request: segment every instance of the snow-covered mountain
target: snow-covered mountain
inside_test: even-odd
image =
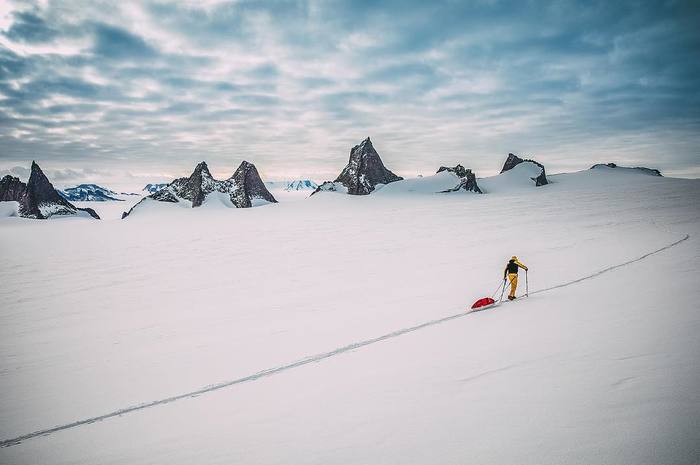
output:
[[[210,195],[217,203],[234,208],[247,208],[264,204],[277,202],[273,195],[268,191],[260,177],[255,166],[244,160],[231,177],[222,181],[214,179],[209,170],[206,162],[199,163],[189,177],[178,178],[165,187],[146,197],[122,215],[124,219],[136,210],[152,201],[179,204],[194,208],[202,206]]]
[[[310,190],[314,190],[319,186],[315,182],[307,179],[302,180],[296,180],[288,181],[285,190],[290,191]]]
[[[369,136],[351,149],[349,162],[334,182],[326,181],[317,188],[314,193],[325,191],[341,192],[353,195],[366,195],[372,193],[378,185],[385,185],[404,179],[395,174],[385,167],[378,153],[374,148]]]
[[[96,212],[90,208],[81,208],[77,207],[61,196],[48,179],[37,163],[33,160],[29,178],[26,184],[14,177],[7,175],[0,182],[0,201],[4,201],[16,203],[16,216],[37,219],[47,219],[53,216],[82,216],[100,219]]]
[[[610,169],[615,169],[619,172],[634,171],[653,176],[663,176],[659,170],[645,167],[624,167],[620,166],[615,163],[608,163],[604,164],[596,164],[591,167],[591,169],[605,170]]]
[[[373,194],[378,196],[397,195],[435,194],[436,193],[445,194],[465,192],[481,194],[490,194],[507,193],[520,190],[531,190],[536,187],[546,185],[548,181],[544,173],[544,166],[534,161],[521,159],[510,153],[507,158],[502,171],[499,175],[482,178],[477,178],[475,173],[459,164],[453,167],[440,166],[436,174],[429,176],[420,176],[416,178],[399,180],[377,188]],[[321,186],[318,190],[336,190],[344,192],[345,187],[337,183],[329,183]]]
[[[548,184],[544,165],[532,159],[523,159],[511,153],[509,153],[501,171],[501,174],[511,170],[517,166],[523,163],[531,165],[529,169],[532,173],[531,179],[537,187]]]
[[[144,191],[148,192],[152,194],[168,186],[168,184],[166,183],[154,184],[148,183],[150,184],[145,185],[142,191]]]
[[[314,190],[318,187],[317,183],[311,180],[305,179],[295,179],[293,180],[286,180],[270,181],[266,181],[265,184],[269,190],[274,191],[285,191],[289,192],[309,190]]]
[[[114,197],[120,194],[113,191],[95,184],[81,184],[77,186],[66,188],[60,191],[58,191],[61,196],[70,201],[122,201]]]

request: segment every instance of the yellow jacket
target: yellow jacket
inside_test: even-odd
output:
[[[504,280],[507,274],[513,274],[511,273],[517,274],[518,272],[518,268],[521,268],[527,271],[528,269],[527,267],[516,258],[517,259],[512,259],[508,262],[504,271]]]

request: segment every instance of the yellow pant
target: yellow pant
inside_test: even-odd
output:
[[[516,273],[509,273],[508,275],[508,279],[510,283],[511,287],[510,294],[509,292],[509,297],[515,297],[518,281],[518,274]]]

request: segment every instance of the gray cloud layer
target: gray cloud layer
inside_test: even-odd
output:
[[[255,162],[267,177],[308,176],[323,179],[335,176],[346,161],[350,147],[369,134],[390,168],[401,174],[428,173],[443,164],[460,162],[484,174],[495,171],[508,151],[530,155],[545,163],[550,171],[582,169],[598,161],[653,165],[667,172],[689,176],[700,176],[700,33],[700,5],[692,1],[639,2],[575,1],[541,2],[504,1],[440,2],[373,1],[97,2],[44,1],[11,3],[0,16],[0,169],[25,164],[34,157],[56,169],[108,169],[116,173],[144,172],[184,174],[203,158],[220,174],[230,174],[242,158]]]

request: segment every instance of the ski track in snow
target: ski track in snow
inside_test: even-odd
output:
[[[642,260],[650,256],[671,248],[687,240],[691,236],[687,235],[685,237],[675,242],[656,250],[643,255],[635,259],[609,267],[587,276],[580,278],[576,280],[543,289],[540,289],[532,292],[529,294],[535,294],[545,292],[579,283],[580,282],[597,277],[605,273],[631,264]]]
[[[233,380],[207,386],[197,390],[178,395],[128,407],[101,415],[22,435],[15,438],[0,440],[0,447],[8,447],[19,444],[26,440],[85,425],[157,406],[171,403],[188,398],[215,391],[228,387],[265,377],[313,363],[363,347],[394,338],[429,327],[467,316],[475,312],[460,312],[460,313],[427,322],[414,326],[397,330],[378,337],[349,344],[331,351],[314,355],[280,366],[263,370],[254,374]],[[537,294],[573,285],[599,276],[610,271],[641,261],[653,255],[669,249],[689,239],[690,235],[685,235],[685,237],[663,247],[647,253],[637,258],[615,265],[606,268],[587,276],[554,286],[529,292],[531,294]]]

